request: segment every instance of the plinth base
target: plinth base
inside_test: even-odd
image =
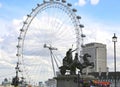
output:
[[[95,78],[93,76],[87,75],[88,76],[84,75],[81,76],[77,75],[60,75],[57,77],[54,78],[57,80],[57,87],[82,87],[82,83],[81,85],[80,81],[86,80],[86,81],[90,80],[94,80]]]

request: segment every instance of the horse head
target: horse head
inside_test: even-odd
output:
[[[91,57],[91,54],[90,56],[87,52],[85,55],[84,53],[84,57]]]
[[[90,56],[87,52],[86,54],[84,54],[83,58],[84,62],[89,62],[88,57],[91,57],[91,54]]]

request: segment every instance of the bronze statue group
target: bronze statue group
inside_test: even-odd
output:
[[[76,51],[76,49],[74,50],[70,49],[66,52],[66,55],[63,59],[63,66],[59,67],[60,71],[62,75],[66,75],[65,74],[68,69],[70,71],[70,75],[75,75],[76,73],[76,69],[79,69],[81,74],[82,74],[82,70],[87,67],[90,66],[93,68],[94,67],[94,63],[89,61],[88,58],[89,57],[90,57],[92,56],[87,53],[84,54],[82,58],[83,59],[83,63],[80,62],[79,57],[80,57],[77,52],[75,54],[74,60],[72,54],[75,50]]]

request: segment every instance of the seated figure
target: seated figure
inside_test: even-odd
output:
[[[64,75],[66,72],[66,70],[70,70],[70,67],[73,62],[72,53],[73,52],[77,50],[75,49],[76,50],[69,49],[66,53],[66,55],[63,60],[63,66],[59,67],[60,69],[61,74]]]
[[[83,66],[82,65],[78,58],[78,53],[75,53],[75,57],[73,61],[73,62],[70,67],[71,69],[70,68],[71,72],[70,70],[71,74],[76,74],[76,68],[80,70],[81,74],[82,72]]]

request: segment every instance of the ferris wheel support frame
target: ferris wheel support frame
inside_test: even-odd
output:
[[[52,45],[48,46],[45,44],[44,43],[44,48],[48,48],[50,52],[51,60],[53,69],[54,77],[56,75],[55,72],[55,70],[53,58],[53,54],[52,50],[57,50],[57,48],[50,46]]]

